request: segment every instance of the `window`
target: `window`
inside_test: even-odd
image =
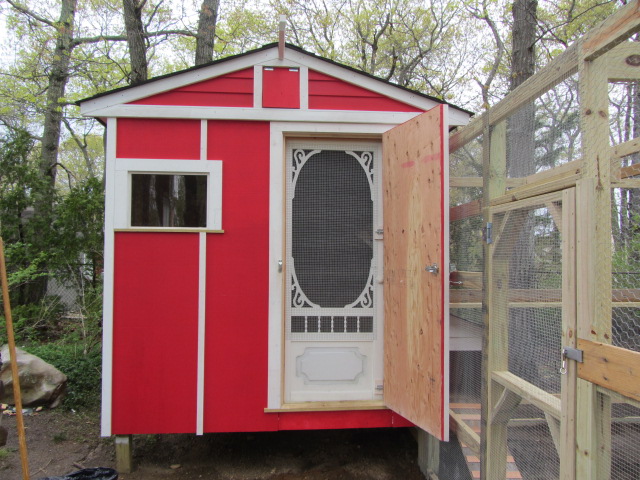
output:
[[[198,229],[218,231],[222,230],[221,220],[222,210],[222,160],[194,160],[115,159],[114,229],[177,229],[181,230]]]
[[[206,227],[207,195],[207,175],[159,174],[148,174],[136,173],[131,175],[131,226],[154,227]]]

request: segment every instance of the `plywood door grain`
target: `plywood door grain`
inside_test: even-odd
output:
[[[439,106],[383,134],[384,230],[384,294],[385,330],[384,399],[387,406],[441,440],[448,440],[448,353],[447,342],[448,300],[445,285],[448,275],[448,197],[447,144],[444,140],[447,127],[446,106]],[[438,273],[428,272],[425,267],[437,264]]]

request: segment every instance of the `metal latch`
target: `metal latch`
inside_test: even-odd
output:
[[[493,242],[492,233],[492,222],[487,222],[485,227],[483,229],[483,239],[487,244],[491,244]]]
[[[560,374],[565,375],[567,372],[567,360],[573,360],[580,363],[583,363],[583,351],[575,348],[563,346],[561,353],[562,359],[561,367],[559,371]]]
[[[435,275],[437,275],[439,271],[439,267],[437,263],[433,263],[432,265],[429,265],[425,267],[425,270]]]

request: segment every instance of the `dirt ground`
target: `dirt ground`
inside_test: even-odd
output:
[[[424,479],[417,466],[417,445],[407,429],[358,430],[225,434],[210,434],[199,437],[192,435],[156,435],[136,436],[134,454],[137,470],[131,474],[119,474],[119,480],[314,480],[420,480]],[[97,414],[75,414],[58,409],[25,417],[26,433],[31,479],[35,480],[52,476],[60,476],[85,468],[101,466],[115,468],[113,439],[99,438],[99,419]],[[9,431],[9,443],[0,450],[0,480],[22,480],[15,417],[4,416],[3,424]]]

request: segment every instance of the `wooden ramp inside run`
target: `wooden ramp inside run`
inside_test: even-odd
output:
[[[468,468],[473,479],[480,479],[480,473],[479,440],[481,413],[480,404],[474,403],[451,403],[450,408],[451,424],[457,435]],[[507,466],[505,474],[505,480],[523,478],[519,470],[511,453],[507,450]]]

